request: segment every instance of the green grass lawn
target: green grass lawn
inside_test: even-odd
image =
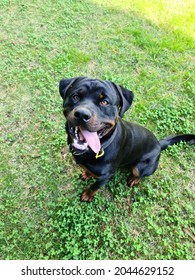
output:
[[[146,125],[159,139],[171,134],[195,132],[194,126],[195,66],[195,51],[193,27],[195,20],[192,13],[195,7],[194,1],[154,1],[138,1],[64,0],[52,1],[36,0],[32,1],[2,0],[0,4],[0,114],[0,141],[1,145],[0,160],[1,175],[0,180],[0,259],[7,259],[191,259],[195,258],[194,242],[195,238],[194,213],[195,176],[193,172],[194,156],[194,148],[182,143],[163,152],[158,170],[150,177],[146,178],[134,188],[128,188],[126,182],[128,175],[124,172],[118,171],[112,180],[96,196],[91,204],[79,202],[79,195],[88,184],[80,179],[81,170],[75,164],[67,146],[62,109],[62,101],[58,91],[58,83],[61,78],[84,75],[105,79],[109,79],[134,91],[135,99],[132,108],[125,115],[125,119]]]

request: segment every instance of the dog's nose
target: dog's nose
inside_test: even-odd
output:
[[[87,123],[85,122],[87,122],[91,119],[92,115],[92,113],[86,108],[80,108],[76,109],[76,110],[74,114],[75,119],[81,122]]]

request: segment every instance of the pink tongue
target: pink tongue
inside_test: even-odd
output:
[[[86,130],[83,128],[79,127],[83,136],[87,142],[90,148],[96,153],[98,153],[100,151],[101,147],[100,141],[98,136],[97,133],[98,132],[90,132]]]

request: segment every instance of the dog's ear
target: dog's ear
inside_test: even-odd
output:
[[[72,78],[64,79],[60,80],[59,85],[59,91],[62,98],[65,99],[66,95],[67,92],[69,88],[71,88],[76,81],[80,79],[82,79],[85,77],[74,77],[76,78]]]
[[[60,80],[59,85],[59,91],[62,98],[65,99],[65,98],[67,91],[76,80],[78,78],[67,78],[69,79],[64,79]]]
[[[118,85],[114,83],[112,83],[115,87],[116,88],[120,98],[119,111],[119,116],[122,118],[124,114],[130,107],[134,98],[134,93],[131,91],[127,89],[122,86]]]

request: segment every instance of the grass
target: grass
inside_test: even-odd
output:
[[[119,171],[104,189],[100,190],[92,204],[79,203],[79,195],[88,183],[81,180],[79,176],[81,171],[75,164],[67,146],[62,111],[62,101],[58,92],[58,83],[61,78],[84,75],[107,79],[123,85],[135,92],[135,100],[131,110],[125,114],[125,118],[145,125],[161,138],[170,134],[194,132],[194,65],[195,59],[193,25],[195,21],[192,13],[193,1],[151,1],[146,6],[144,1],[103,1],[99,0],[77,1],[62,0],[56,1],[11,1],[3,0],[0,4],[1,13],[0,18],[1,58],[0,65],[1,131],[0,140],[1,144],[0,209],[0,259],[7,259],[195,259],[194,246],[194,178],[193,168],[194,156],[193,147],[182,143],[163,152],[158,170],[153,176],[146,178],[137,186],[131,189],[126,186],[127,173]]]

